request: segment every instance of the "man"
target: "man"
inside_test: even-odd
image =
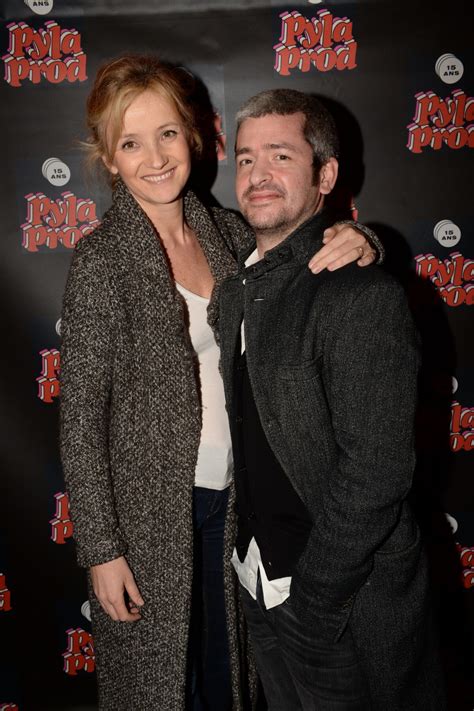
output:
[[[323,202],[336,183],[338,143],[332,118],[318,101],[292,89],[263,92],[247,102],[237,115],[236,162],[236,191],[241,211],[255,231],[257,248],[240,272],[222,285],[220,308],[222,365],[234,448],[238,533],[233,562],[241,583],[242,599],[261,681],[271,710],[426,711],[445,708],[427,603],[427,574],[417,526],[407,502],[414,467],[413,430],[418,363],[417,340],[401,287],[378,268],[359,269],[351,265],[335,272],[310,273],[307,259],[322,242],[323,231],[333,221]]]

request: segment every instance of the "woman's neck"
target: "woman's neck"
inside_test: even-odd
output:
[[[190,230],[185,220],[184,211],[184,200],[181,198],[168,204],[149,206],[151,205],[141,205],[148,217],[151,221],[164,245],[172,245],[176,246],[185,243]]]

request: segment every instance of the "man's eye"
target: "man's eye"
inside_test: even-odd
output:
[[[242,167],[249,165],[251,163],[251,159],[247,158],[244,158],[240,160],[238,164],[241,168]]]
[[[290,157],[284,154],[279,154],[275,156],[278,161],[283,161],[291,159],[290,158]]]

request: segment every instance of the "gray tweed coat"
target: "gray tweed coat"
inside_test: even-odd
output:
[[[114,191],[113,204],[99,228],[79,242],[73,257],[66,288],[62,320],[61,383],[61,451],[80,565],[87,567],[125,555],[145,602],[140,621],[132,624],[112,621],[102,610],[91,591],[92,624],[96,651],[100,709],[118,711],[179,711],[184,708],[186,658],[191,596],[193,535],[192,526],[192,494],[201,426],[200,410],[190,345],[184,323],[181,301],[171,279],[166,258],[149,220],[121,181]],[[220,209],[207,210],[190,191],[185,198],[186,218],[197,234],[217,284],[235,270],[234,252],[249,245],[251,234],[234,214]],[[229,639],[235,709],[245,708],[247,653],[243,621],[239,613],[233,573],[227,563],[226,576]],[[228,525],[226,560],[230,561],[233,533],[231,520]],[[217,311],[215,294],[209,308],[209,322],[214,325]]]

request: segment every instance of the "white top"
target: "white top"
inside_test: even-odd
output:
[[[188,314],[190,340],[196,356],[198,380],[200,391],[202,414],[202,429],[195,475],[195,486],[218,490],[224,489],[231,483],[233,463],[230,431],[225,402],[223,382],[218,369],[220,352],[211,329],[207,321],[207,307],[210,300],[193,293],[176,283],[177,290],[182,295]]]
[[[241,564],[235,548],[231,561],[238,576],[239,580],[243,587],[247,590],[254,600],[256,600],[257,574],[260,570],[263,598],[266,609],[270,609],[284,602],[290,596],[291,577],[284,577],[269,581],[262,563],[260,551],[255,538],[252,538],[244,561]],[[249,266],[259,261],[257,249],[255,249],[246,260],[245,266]],[[244,325],[242,321],[241,331],[242,353],[245,351]],[[245,285],[245,278],[242,283]]]

